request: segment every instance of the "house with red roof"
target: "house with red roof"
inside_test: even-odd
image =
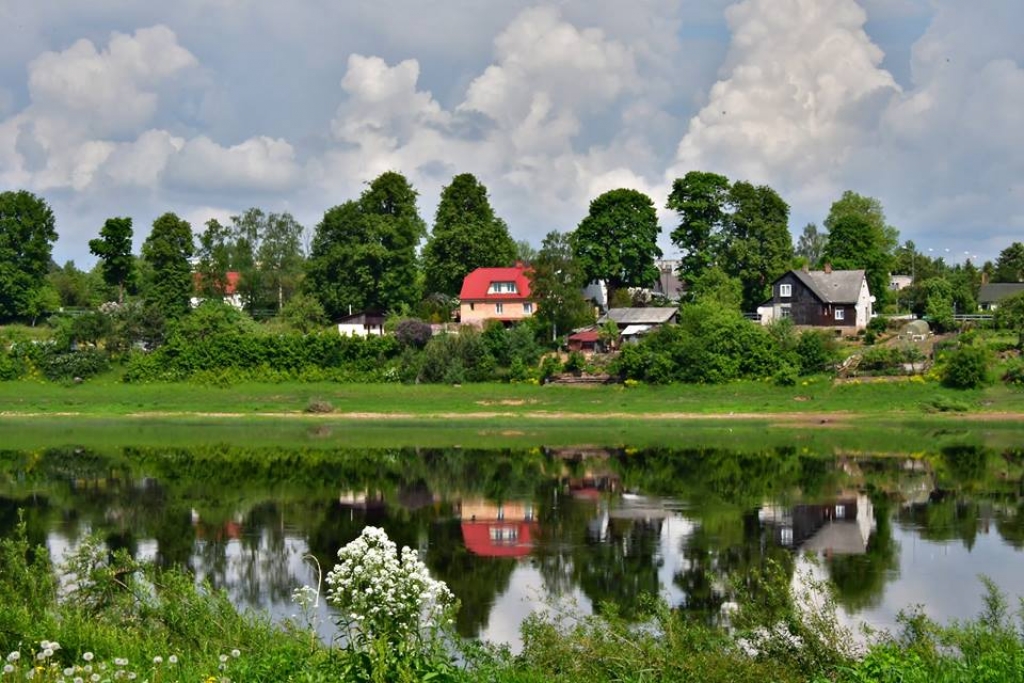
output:
[[[243,302],[238,289],[241,277],[239,272],[235,271],[230,271],[225,274],[222,296],[224,302],[240,310],[243,308]],[[192,273],[194,287],[196,294],[191,299],[191,305],[194,309],[205,300],[197,294],[201,291],[203,285],[202,274],[197,272]]]
[[[531,297],[530,281],[527,272],[527,266],[519,262],[515,266],[502,268],[479,268],[466,275],[460,294],[460,317],[463,324],[483,325],[487,320],[496,320],[506,323],[513,323],[532,316],[536,309]]]

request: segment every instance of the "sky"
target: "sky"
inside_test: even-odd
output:
[[[921,251],[954,262],[992,260],[1013,241],[1024,240],[1024,46],[1019,36],[1024,14],[1021,0],[434,0],[178,0],[168,4],[139,0],[0,0],[0,190],[27,189],[45,198],[54,209],[59,236],[53,258],[91,267],[87,244],[109,216],[132,216],[139,247],[155,217],[170,210],[191,222],[197,235],[210,218],[224,220],[251,207],[293,214],[311,233],[326,209],[358,196],[367,182],[388,169],[404,173],[418,190],[420,213],[431,225],[440,190],[458,173],[473,173],[488,187],[495,211],[507,221],[514,237],[538,245],[546,232],[574,230],[597,194],[624,186],[649,193],[659,210],[666,258],[678,255],[668,238],[676,217],[663,208],[673,179],[697,169],[773,187],[790,205],[794,242],[807,222],[822,223],[832,202],[848,189],[880,199],[890,222]]]

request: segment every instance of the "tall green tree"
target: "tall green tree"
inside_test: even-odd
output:
[[[724,223],[720,265],[723,271],[740,281],[742,288],[742,310],[752,311],[768,297],[771,283],[790,268],[793,258],[792,240],[788,228],[789,206],[773,189],[740,181],[733,184],[729,191],[728,200],[731,211]]]
[[[568,234],[552,231],[544,239],[541,247],[534,258],[529,271],[531,294],[537,305],[535,316],[545,334],[550,330],[552,338],[592,322],[594,318],[593,308],[583,297],[582,292],[587,280],[582,268],[573,255],[571,242]]]
[[[872,295],[876,297],[876,306],[881,307],[887,300],[889,275],[894,259],[894,252],[898,244],[898,231],[887,224],[881,203],[876,199],[863,196],[848,190],[832,206],[824,224],[830,234],[822,255],[822,262],[827,262],[837,269],[864,269]]]
[[[788,228],[789,206],[772,188],[741,181],[732,184],[724,175],[694,171],[675,182],[666,207],[676,211],[680,220],[679,226],[672,234],[673,243],[682,251],[680,276],[690,287],[702,280],[709,270],[717,268],[730,277],[740,281],[742,288],[742,308],[752,310],[767,297],[769,284],[791,267],[793,256],[792,240]]]
[[[245,307],[250,311],[269,308],[277,312],[299,285],[304,265],[301,239],[303,228],[289,213],[266,213],[254,207],[232,218],[234,242],[234,262],[240,276],[239,288]]]
[[[455,176],[450,184],[443,188],[436,213],[433,231],[423,250],[423,260],[427,292],[458,296],[463,280],[468,273],[479,267],[499,267],[512,265],[516,258],[517,248],[504,221],[495,215],[488,199],[487,189],[471,174],[466,173]]]
[[[653,202],[646,194],[632,189],[616,189],[602,194],[591,202],[589,212],[570,237],[573,252],[587,281],[604,280],[608,290],[608,301],[613,300],[615,291],[627,287],[647,287],[652,285],[658,277],[658,270],[653,261],[663,255],[656,242],[660,231]]]
[[[156,219],[151,232],[143,244],[142,255],[146,263],[149,282],[146,289],[146,303],[156,309],[166,318],[172,319],[183,316],[190,310],[190,300],[194,291],[190,260],[194,252],[194,245],[191,225],[173,213],[168,212]]]
[[[106,299],[100,298],[105,295],[106,288],[101,277],[91,272],[84,272],[77,268],[74,262],[69,260],[61,267],[52,267],[47,277],[48,282],[57,292],[61,307],[86,308],[93,307]]]
[[[804,227],[800,237],[799,236],[795,252],[796,256],[803,258],[809,264],[817,264],[820,260],[822,254],[827,240],[827,234],[819,231],[818,226],[814,223],[808,223]]]
[[[123,303],[125,290],[133,278],[135,270],[135,259],[132,252],[132,241],[133,233],[131,217],[116,217],[107,219],[100,231],[100,237],[89,241],[89,251],[100,259],[103,278],[108,286],[118,288],[118,303]]]
[[[233,243],[232,230],[215,219],[209,219],[200,237],[197,251],[198,263],[196,268],[197,294],[204,299],[219,299],[224,297],[228,283],[228,273],[232,267],[232,260]]]
[[[45,279],[51,263],[52,244],[57,238],[53,213],[44,199],[24,190],[0,192],[0,321],[31,315],[30,308],[39,308],[34,304],[43,299],[38,291],[46,285]]]
[[[346,313],[365,310],[386,311],[416,304],[420,299],[416,247],[426,231],[425,222],[419,217],[416,206],[417,192],[400,173],[386,172],[374,180],[358,199],[329,209],[316,229],[307,270],[306,288],[319,298],[329,316],[333,318]]]
[[[1024,282],[1024,245],[1020,242],[1014,242],[1001,251],[994,265],[993,282],[1013,283]]]
[[[719,254],[720,234],[727,216],[725,207],[731,182],[724,176],[708,172],[692,171],[674,181],[666,206],[677,213],[680,221],[679,225],[671,234],[672,243],[682,251],[679,273],[684,282],[691,284],[708,269],[715,265]]]

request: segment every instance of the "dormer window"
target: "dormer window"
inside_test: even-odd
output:
[[[779,289],[779,294],[780,298],[788,298],[792,296],[792,284],[780,284]]]
[[[517,293],[516,285],[514,281],[495,281],[490,284],[488,291],[489,294],[513,294]]]

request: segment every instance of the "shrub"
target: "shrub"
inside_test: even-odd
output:
[[[578,376],[583,372],[586,364],[586,360],[582,353],[578,351],[573,351],[568,355],[563,368],[565,372],[568,372]]]
[[[869,322],[867,326],[867,331],[875,334],[876,336],[887,331],[888,327],[888,322],[886,318],[878,317],[874,317]]]
[[[902,356],[900,350],[895,347],[883,346],[881,347],[874,347],[865,351],[862,356],[859,366],[863,370],[871,372],[879,372],[890,373],[902,370]]]
[[[562,371],[562,364],[556,356],[552,355],[549,355],[544,357],[540,367],[540,379],[542,383],[545,382]]]
[[[837,360],[837,344],[834,336],[824,331],[818,330],[809,330],[800,334],[796,347],[796,351],[799,361],[799,367],[801,375],[808,375],[831,371],[834,367]]]
[[[329,401],[318,399],[312,399],[307,405],[305,409],[305,413],[322,414],[332,413],[334,411],[334,407]]]
[[[974,346],[963,346],[948,355],[941,376],[942,385],[958,389],[970,389],[980,387],[987,383],[988,359],[988,354],[985,348]]]
[[[418,319],[411,318],[400,321],[397,325],[395,331],[395,335],[398,340],[403,346],[421,349],[425,347],[432,337],[432,329],[430,324]]]
[[[798,371],[793,365],[785,364],[780,367],[773,376],[772,381],[776,386],[785,387],[795,386],[799,375]]]
[[[1007,364],[1001,378],[1005,383],[1017,386],[1024,386],[1024,361],[1017,359]]]

